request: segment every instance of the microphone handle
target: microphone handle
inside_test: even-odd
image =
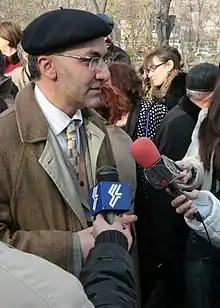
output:
[[[115,222],[114,221],[116,214],[115,212],[103,212],[102,214],[105,220],[111,225]]]
[[[114,223],[115,216],[119,216],[122,217],[123,213],[117,212],[119,213],[115,212],[102,212],[102,214],[105,220],[111,225]]]

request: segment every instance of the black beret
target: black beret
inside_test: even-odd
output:
[[[106,14],[99,14],[101,13],[97,14],[97,16],[98,16],[104,20],[111,28],[113,31],[114,27],[114,22],[113,18]]]
[[[214,89],[216,85],[219,74],[219,70],[218,66],[215,65],[210,63],[201,63],[191,68],[188,73],[186,79],[186,88],[189,90],[197,91],[202,92],[212,92]]]
[[[82,43],[101,37],[105,37],[109,35],[112,30],[104,20],[94,14],[86,11],[71,9],[60,9],[58,10],[50,11],[38,17],[28,25],[22,33],[21,42],[23,48],[29,55],[38,55],[54,53],[60,51],[73,47],[75,45]]]

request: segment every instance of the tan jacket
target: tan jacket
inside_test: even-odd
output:
[[[34,255],[25,253],[16,249],[12,249],[0,241],[0,307],[5,308],[77,308],[94,308],[93,304],[88,299],[80,282],[72,275],[45,260]]]
[[[0,240],[26,252],[32,253],[41,256],[67,270],[72,272],[73,233],[87,227],[87,222],[84,209],[88,208],[88,204],[80,198],[75,185],[76,179],[69,173],[56,139],[48,129],[48,125],[34,97],[33,84],[29,83],[18,95],[15,103],[15,107],[4,112],[0,118]],[[103,120],[92,111],[86,109],[83,113],[85,130],[88,141],[92,172],[93,183],[95,182],[96,168],[105,165],[115,165],[110,142]]]

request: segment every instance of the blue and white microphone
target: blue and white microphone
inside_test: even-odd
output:
[[[90,209],[92,215],[95,216],[100,213],[101,213],[109,224],[113,224],[115,215],[121,215],[131,210],[131,196],[129,184],[119,182],[119,178],[118,173],[116,168],[109,166],[98,168],[97,173],[97,185],[93,187],[90,191],[89,197]]]

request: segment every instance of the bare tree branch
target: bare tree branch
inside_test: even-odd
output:
[[[99,7],[97,1],[95,0],[91,0],[94,5],[95,9],[95,10],[97,14],[100,13]]]

